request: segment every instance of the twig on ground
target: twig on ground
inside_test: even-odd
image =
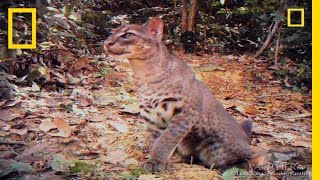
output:
[[[25,142],[21,141],[10,141],[0,140],[0,144],[13,145],[27,145]]]
[[[306,118],[310,117],[313,115],[310,113],[305,113],[303,114],[297,114],[281,115],[276,115],[276,117],[283,118],[285,120],[290,120],[288,119],[293,120],[294,120]]]
[[[278,38],[276,44],[276,49],[275,53],[274,66],[277,67],[278,67],[279,57],[279,51],[280,41],[281,35],[281,31],[279,30],[278,34]]]

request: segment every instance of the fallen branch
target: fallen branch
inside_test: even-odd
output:
[[[21,141],[10,141],[0,140],[0,144],[11,145],[27,145],[25,142]]]
[[[278,30],[281,26],[282,23],[281,22],[282,20],[275,18],[274,22],[273,22],[269,28],[270,29],[272,29],[269,33],[267,38],[263,45],[254,56],[256,58],[260,56],[270,44],[273,37]],[[278,8],[278,12],[280,12],[284,17],[287,7],[287,0],[282,0],[280,3],[280,7]]]
[[[254,56],[256,58],[260,56],[270,44],[273,37],[275,33],[276,33],[280,26],[281,22],[282,21],[278,20],[273,24],[271,26],[273,25],[272,31],[269,34],[266,40],[263,45],[259,50]]]
[[[269,94],[265,95],[262,95],[255,97],[258,98],[273,97],[286,96],[293,96],[296,94]],[[303,95],[306,97],[310,96],[312,95]]]
[[[273,116],[279,118],[283,118],[285,120],[295,120],[299,119],[308,118],[312,117],[312,114],[310,113],[303,113],[305,114],[301,114],[285,115],[279,115]]]

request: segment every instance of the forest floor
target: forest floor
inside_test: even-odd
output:
[[[56,79],[65,84],[65,88],[56,91],[35,83],[31,86],[15,87],[15,99],[0,101],[0,138],[0,177],[17,177],[23,175],[27,178],[60,179],[76,177],[95,179],[136,179],[220,179],[223,172],[208,169],[198,165],[180,163],[174,158],[164,173],[150,174],[143,171],[141,165],[148,157],[148,153],[144,152],[146,131],[145,126],[137,111],[137,102],[133,88],[132,72],[127,62],[105,58],[105,61],[92,62],[91,58],[79,58],[71,67],[75,70],[64,78],[58,70],[51,70],[51,79]],[[194,69],[197,78],[203,81],[211,88],[213,93],[233,117],[240,121],[247,118],[254,119],[252,145],[269,151],[268,156],[272,161],[285,165],[284,172],[311,172],[311,96],[284,88],[281,81],[276,79],[268,69],[266,62],[247,56],[231,56],[208,55],[198,56],[179,52],[174,52],[185,61]],[[271,178],[281,178],[283,175],[273,174]],[[272,173],[280,169],[271,169]]]

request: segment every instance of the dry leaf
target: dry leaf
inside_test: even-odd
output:
[[[83,96],[81,96],[80,98],[79,96],[78,102],[79,100],[79,105],[82,107],[86,107],[91,105],[92,104],[91,100]]]
[[[210,180],[218,180],[222,179],[220,174],[217,171],[208,169],[202,166],[196,165],[192,165],[184,163],[175,163],[173,164],[172,165],[172,169],[175,169],[175,171],[171,173],[173,173],[173,177],[179,177],[179,179],[191,179]]]
[[[242,114],[249,117],[249,116],[254,115],[257,113],[257,110],[254,108],[248,106],[244,106],[240,105],[235,108],[237,111],[238,111]]]
[[[127,124],[118,122],[108,122],[110,126],[111,126],[117,130],[118,131],[122,133],[127,133],[128,132],[128,128]]]
[[[138,180],[163,180],[164,178],[158,175],[154,174],[142,174],[140,175]]]
[[[70,137],[72,133],[72,130],[69,124],[64,121],[63,119],[59,118],[55,118],[53,121],[53,122],[59,130],[59,132],[55,134],[58,136],[65,137]]]
[[[276,161],[282,161],[284,162],[289,160],[293,158],[298,156],[298,153],[294,151],[290,151],[292,152],[271,152],[271,160]]]
[[[4,122],[5,121],[0,121],[0,127],[4,127],[8,124]]]
[[[39,126],[39,129],[43,131],[48,133],[49,135],[53,136],[66,137],[66,138],[71,136],[72,132],[70,125],[60,118],[58,118],[56,117],[51,123],[50,119],[49,121],[42,122]],[[56,128],[60,131],[56,133],[49,133],[50,130],[54,129]]]
[[[64,144],[72,143],[73,142],[78,141],[80,140],[74,137],[69,137],[71,138],[62,139],[64,140],[58,141]]]
[[[39,129],[44,132],[47,132],[53,129],[57,128],[55,124],[50,120],[42,122],[39,126]]]
[[[4,101],[0,101],[0,107],[4,105],[7,101],[8,100],[2,100]]]
[[[253,115],[257,114],[257,110],[253,107],[245,106],[244,109],[245,112],[249,114]]]
[[[70,74],[74,75],[78,73],[82,68],[86,67],[89,63],[89,59],[87,57],[83,56],[84,57],[81,57],[70,67],[69,72]]]
[[[32,90],[32,92],[36,92],[40,91],[40,87],[36,84],[38,83],[32,82],[31,92]]]
[[[75,77],[68,73],[66,74],[68,81],[68,83],[71,84],[77,84],[82,80],[80,79]]]
[[[260,157],[256,157],[250,160],[250,163],[254,165],[254,167],[259,166],[261,166],[265,164],[266,162],[267,164],[266,156],[258,156]]]
[[[303,138],[297,138],[293,140],[291,141],[293,142],[290,142],[291,145],[297,147],[302,147],[311,148],[311,139],[307,140],[309,139]]]
[[[10,101],[11,100],[7,101],[4,105],[3,103],[2,107],[12,107],[16,105],[22,101],[18,100],[12,100]]]
[[[111,151],[107,153],[107,156],[103,155],[100,156],[100,159],[105,162],[109,163],[114,164],[121,162],[127,159],[128,155],[122,150],[118,149],[118,150]]]
[[[12,112],[13,111],[7,110],[0,110],[0,119],[6,121],[11,121],[21,116],[20,115],[20,114]]]
[[[130,114],[134,115],[138,115],[140,111],[139,108],[139,104],[137,103],[132,103],[134,104],[124,105],[121,107],[124,108],[120,110],[121,112]]]
[[[108,149],[111,145],[111,148],[113,144],[116,140],[117,142],[117,136],[115,136],[111,134],[111,135],[100,137],[97,141],[99,146],[103,149]]]
[[[23,135],[27,133],[28,132],[28,128],[26,127],[19,129],[10,129],[10,132],[20,135]]]
[[[50,71],[53,76],[51,79],[52,80],[56,80],[61,83],[66,84],[67,82],[67,80],[65,76],[58,72],[52,71]]]
[[[101,115],[100,116],[94,115],[96,116],[92,116],[94,117],[87,119],[91,122],[102,122],[106,120],[107,118],[105,116]]]
[[[219,64],[215,64],[211,63],[209,64],[201,65],[203,66],[199,68],[199,71],[204,72],[217,71],[215,70],[225,71],[225,68]]]
[[[17,155],[15,158],[17,160],[23,159],[24,157],[29,156],[37,152],[44,150],[47,146],[45,143],[40,143],[38,144],[32,145],[32,146],[28,148],[22,153]]]

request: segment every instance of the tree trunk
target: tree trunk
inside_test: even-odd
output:
[[[176,10],[177,4],[177,0],[172,0],[174,1],[174,5],[173,9],[174,13],[173,14],[174,24],[176,24]]]
[[[182,25],[181,30],[183,34],[187,29],[188,17],[188,9],[187,5],[188,1],[186,0],[182,0],[182,7],[183,5],[182,14]]]
[[[192,31],[192,32],[194,31],[195,21],[196,16],[197,12],[198,0],[192,0],[191,2],[190,15],[189,13],[188,24],[188,31]]]

